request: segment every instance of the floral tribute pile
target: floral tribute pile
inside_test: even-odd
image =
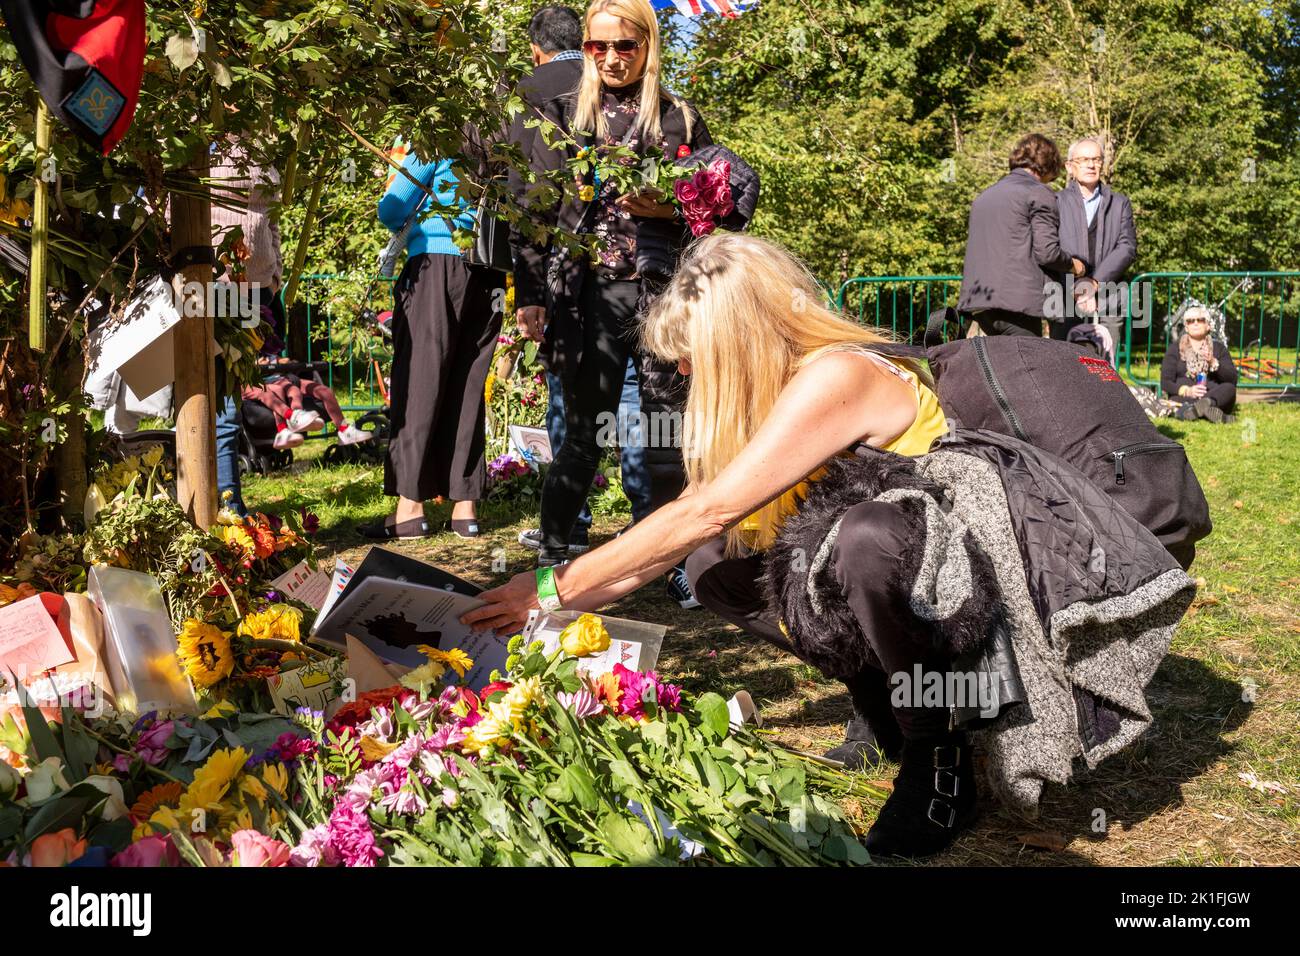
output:
[[[878,797],[852,778],[766,744],[749,731],[730,728],[726,703],[712,692],[693,698],[655,674],[621,668],[593,680],[578,672],[579,660],[561,649],[548,656],[514,638],[511,672],[475,693],[460,681],[472,662],[463,652],[423,648],[428,661],[393,686],[361,695],[329,717],[302,708],[289,719],[218,707],[195,719],[64,710],[61,721],[48,724],[34,708],[25,708],[26,729],[9,716],[0,737],[0,866],[241,866],[811,864],[867,862],[867,857],[834,800],[848,791]]]
[[[732,728],[726,702],[715,693],[693,696],[655,674],[623,668],[594,677],[582,670],[582,658],[608,648],[610,639],[598,615],[583,615],[566,629],[554,654],[516,635],[503,673],[475,692],[464,681],[474,663],[462,650],[421,647],[426,660],[392,686],[356,695],[342,678],[342,660],[304,643],[315,610],[275,590],[274,581],[303,561],[312,566],[312,515],[222,517],[209,533],[196,528],[159,486],[165,475],[155,459],[132,459],[100,476],[106,492],[77,542],[32,537],[15,575],[0,583],[0,604],[58,590],[69,599],[94,563],[147,572],[159,583],[175,636],[175,655],[194,692],[198,715],[120,712],[93,684],[76,694],[63,685],[54,707],[9,687],[17,704],[0,704],[0,866],[261,866],[783,864],[862,863],[868,859],[837,803],[846,793],[877,800],[882,796],[860,780],[773,746],[748,728]],[[322,658],[336,685],[328,713],[300,708],[275,696],[269,687]]]

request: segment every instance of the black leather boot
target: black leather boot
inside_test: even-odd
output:
[[[840,762],[847,771],[862,771],[878,768],[885,760],[897,761],[901,750],[897,746],[891,747],[879,738],[884,734],[878,734],[872,724],[856,712],[847,727],[845,741],[825,754],[826,759]]]
[[[839,761],[847,770],[856,771],[875,769],[885,760],[898,761],[902,752],[903,736],[890,705],[887,679],[883,671],[868,669],[856,677],[845,682],[853,705],[854,714],[847,727],[845,742],[824,754],[827,759]]]
[[[903,745],[900,770],[894,782],[894,788],[863,843],[870,854],[878,856],[924,857],[935,854],[949,847],[960,832],[969,826],[976,814],[976,790],[971,748],[960,733],[906,740]]]

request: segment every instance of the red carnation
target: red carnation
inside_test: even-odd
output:
[[[691,147],[687,144],[683,143],[678,148],[676,155],[678,159],[688,157],[691,153]]]

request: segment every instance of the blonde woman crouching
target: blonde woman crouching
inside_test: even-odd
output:
[[[684,441],[690,484],[685,492],[616,539],[569,563],[522,574],[482,596],[489,604],[465,616],[466,623],[514,634],[533,608],[595,610],[658,578],[684,557],[696,596],[708,609],[846,682],[855,712],[846,743],[829,754],[854,769],[874,766],[882,756],[901,763],[894,790],[865,841],[873,854],[923,856],[946,848],[975,815],[975,781],[966,729],[989,728],[979,742],[990,758],[994,786],[1013,802],[1031,808],[1045,779],[1068,779],[1070,760],[1089,749],[1067,738],[1079,734],[1062,681],[1040,680],[1037,658],[1065,652],[1074,631],[1047,628],[1035,611],[1040,578],[1036,562],[1058,557],[1033,553],[1023,559],[1014,535],[1058,522],[1064,534],[1085,526],[1071,501],[1096,494],[1052,470],[1035,448],[982,433],[970,444],[951,432],[927,376],[908,362],[876,353],[885,337],[826,308],[810,272],[781,246],[745,234],[717,233],[696,242],[642,324],[642,344],[690,376]],[[1139,637],[1093,628],[1102,656],[1140,646],[1158,663],[1189,580],[1154,538],[1124,514],[1105,517],[1128,539],[1103,542],[1126,556],[1143,580],[1160,579],[1159,597],[1130,602],[1146,614]],[[959,700],[906,686],[925,674],[942,684],[957,667],[994,682],[994,701]],[[1115,750],[1141,731],[1141,720],[1121,721],[1106,746]],[[1026,515],[1029,486],[1050,492],[1053,505]],[[1145,659],[1118,661],[1120,683],[1146,671]],[[1028,484],[1001,491],[1000,471]],[[1034,668],[1016,670],[1016,655],[1033,655]],[[1035,708],[1027,725],[1026,694]]]

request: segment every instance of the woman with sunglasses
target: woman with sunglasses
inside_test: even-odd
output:
[[[567,560],[570,535],[601,458],[600,430],[616,414],[629,357],[634,348],[641,279],[637,271],[637,219],[675,219],[675,207],[646,194],[628,194],[589,173],[572,198],[529,210],[538,223],[600,239],[597,261],[566,254],[551,245],[516,241],[515,271],[518,321],[523,335],[543,342],[542,358],[563,383],[566,420],[565,438],[550,467],[542,492],[540,565],[553,565]],[[638,157],[679,158],[711,143],[706,125],[690,105],[667,91],[660,82],[660,42],[657,20],[648,0],[596,0],[586,12],[583,73],[577,89],[546,102],[541,113],[560,130],[562,146],[548,148],[545,136],[536,137],[530,161],[539,179],[552,178],[581,150],[627,147]],[[640,160],[626,157],[625,164],[639,166]],[[683,245],[689,232],[682,223]]]
[[[1166,352],[1161,369],[1161,388],[1171,400],[1182,403],[1174,416],[1184,420],[1205,419],[1218,424],[1228,421],[1235,402],[1238,374],[1225,344],[1211,334],[1210,309],[1198,305],[1187,309],[1183,318],[1184,331],[1175,348]]]

